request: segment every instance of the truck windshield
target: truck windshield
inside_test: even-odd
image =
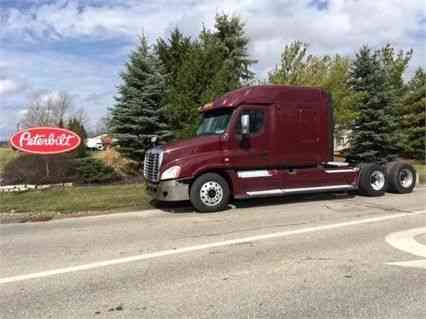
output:
[[[201,122],[197,131],[197,136],[208,135],[220,135],[224,133],[227,127],[231,117],[233,110],[219,110],[217,111],[213,111],[205,113],[203,115]]]

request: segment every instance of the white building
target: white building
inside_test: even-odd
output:
[[[341,130],[337,132],[334,137],[334,152],[336,152],[338,153],[343,151],[349,148],[350,146],[350,142],[351,130]]]
[[[103,142],[102,136],[98,136],[91,138],[87,138],[85,143],[87,148],[91,150],[96,150],[101,151],[105,149]]]

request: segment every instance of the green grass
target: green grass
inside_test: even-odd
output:
[[[426,164],[418,163],[414,165],[417,171],[417,175],[419,176],[419,183],[424,184],[426,184]]]
[[[0,173],[1,173],[4,167],[9,161],[13,159],[17,156],[17,152],[15,152],[9,148],[4,147],[0,147]]]
[[[130,184],[128,185],[91,186],[83,187],[73,187],[57,188],[19,193],[0,193],[0,214],[21,213],[32,213],[36,214],[57,213],[62,214],[125,210],[138,210],[150,208],[150,197],[146,194],[144,184]]]

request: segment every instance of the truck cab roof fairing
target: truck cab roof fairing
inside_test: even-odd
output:
[[[299,97],[302,90],[304,93],[304,97],[309,100],[315,100],[321,97],[321,93],[325,93],[322,89],[313,87],[301,87],[278,85],[268,85],[266,86],[259,86],[245,87],[228,93],[223,96],[217,98],[211,103],[207,104],[200,109],[200,112],[206,112],[223,108],[235,108],[243,104],[258,105],[269,105],[282,102],[284,100],[291,99],[293,95]]]

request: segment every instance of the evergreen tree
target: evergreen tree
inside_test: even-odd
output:
[[[224,52],[223,56],[225,57],[223,67],[228,76],[227,81],[228,91],[239,87],[244,83],[248,82],[254,78],[254,73],[249,68],[258,61],[250,59],[248,51],[249,39],[245,31],[245,25],[238,16],[229,16],[225,14],[222,15],[217,15],[216,19],[214,36],[218,39],[222,49]],[[223,74],[218,73],[218,77],[223,79]]]
[[[426,160],[425,153],[425,148],[426,130],[425,126],[426,90],[426,72],[420,67],[408,84],[408,90],[402,101],[402,130],[404,135],[403,142],[403,148],[405,155],[424,161]]]
[[[186,59],[179,69],[176,80],[171,87],[168,96],[168,115],[178,138],[193,136],[199,119],[199,107],[209,102],[215,97],[224,93],[219,93],[211,88],[212,80],[216,75],[223,63],[223,58],[218,50],[217,40],[209,40],[203,39],[195,42],[189,52]],[[217,85],[222,84],[216,82]]]
[[[255,61],[248,59],[248,39],[245,33],[244,25],[239,18],[223,15],[216,17],[216,29],[212,31],[203,29],[198,38],[193,41],[181,35],[179,31],[175,30],[168,41],[161,40],[157,41],[157,49],[164,65],[170,60],[175,61],[168,70],[169,90],[167,96],[167,112],[171,126],[176,133],[176,137],[187,137],[193,135],[199,119],[198,108],[229,91],[239,88],[253,78],[254,74],[249,68]]]
[[[239,79],[236,79],[238,71],[236,68],[232,68],[231,56],[225,48],[224,44],[217,34],[205,29],[200,34],[199,58],[202,62],[202,68],[200,71],[202,78],[203,84],[200,97],[201,106],[209,102],[229,91],[239,88],[242,84]]]
[[[124,156],[142,165],[146,149],[150,147],[150,138],[155,135],[159,136],[160,140],[168,139],[171,135],[164,114],[163,100],[166,90],[166,81],[160,61],[148,44],[146,38],[142,36],[138,47],[131,55],[125,70],[121,75],[123,82],[120,86],[115,105],[111,110],[111,129],[117,140],[118,150]]]
[[[408,87],[404,83],[403,74],[406,70],[411,59],[413,51],[411,50],[405,52],[401,49],[398,53],[390,44],[385,45],[378,53],[386,78],[386,83],[388,90],[390,100],[388,109],[387,116],[394,118],[394,130],[392,134],[397,138],[398,147],[401,151],[404,147],[404,142],[401,118],[402,120],[402,101]]]
[[[391,87],[394,92],[395,98],[400,99],[404,95],[406,87],[405,87],[403,79],[403,75],[406,70],[413,54],[413,50],[409,50],[405,52],[401,49],[399,52],[395,52],[395,49],[389,44],[388,44],[380,50],[380,58],[382,62],[386,75],[386,80]]]
[[[398,118],[392,108],[393,89],[386,77],[386,71],[380,57],[380,51],[372,52],[368,47],[364,46],[357,54],[351,70],[351,82],[353,90],[362,94],[362,97],[357,106],[358,116],[354,123],[352,130],[351,145],[347,160],[354,163],[367,162],[376,162],[381,163],[393,160],[398,156],[398,135],[394,133],[398,130]]]
[[[72,117],[68,122],[67,124],[67,128],[75,133],[79,136],[81,140],[81,144],[79,146],[73,153],[73,155],[80,158],[83,157],[87,156],[87,150],[86,146],[85,141],[87,138],[87,132],[83,124],[78,118],[74,117]]]
[[[183,35],[177,27],[172,31],[169,39],[165,40],[161,38],[158,39],[155,48],[155,50],[164,67],[164,72],[167,78],[167,85],[173,85],[177,78],[178,72],[180,67],[184,62],[187,57],[188,53],[192,46],[191,38]]]
[[[194,90],[201,84],[196,81],[192,81],[192,69],[198,67],[198,63],[194,59],[194,53],[197,49],[197,45],[196,41],[193,42],[190,38],[183,35],[178,28],[175,28],[170,35],[169,39],[165,40],[161,38],[157,40],[155,49],[164,67],[163,71],[166,78],[167,88],[167,92],[164,98],[164,107],[166,111],[168,122],[176,137],[191,135],[191,133],[182,133],[186,125],[194,122],[192,109],[197,102],[194,94],[187,94]]]

